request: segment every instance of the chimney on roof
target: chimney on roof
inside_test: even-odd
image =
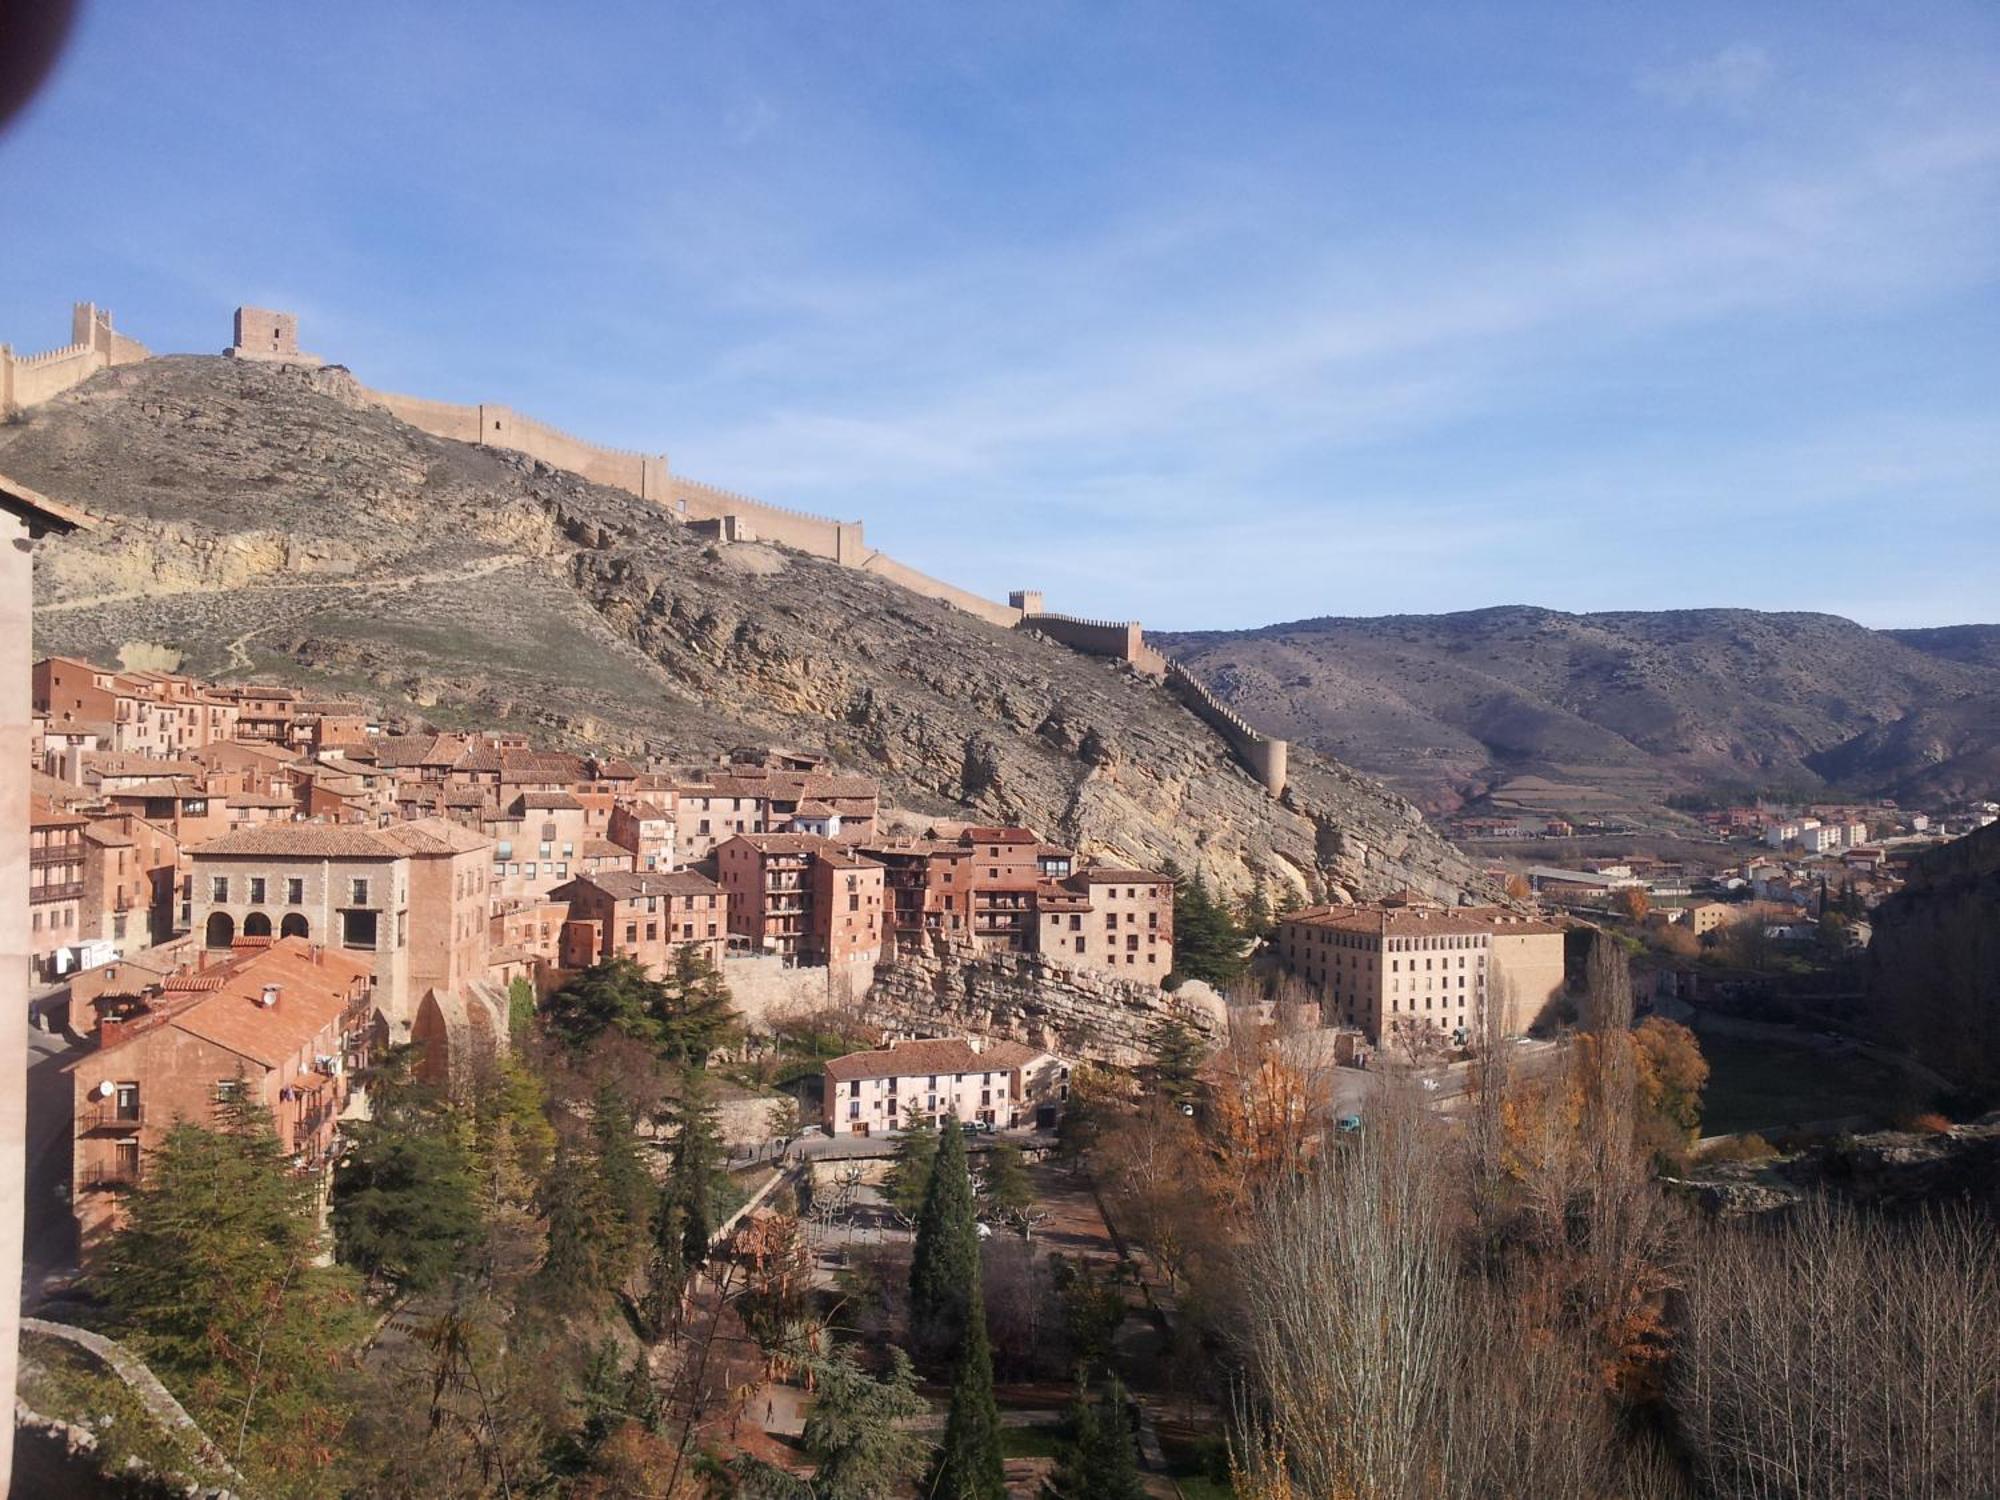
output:
[[[985,1038],[981,1035],[974,1035],[967,1038],[971,1051],[976,1055],[983,1053]]]

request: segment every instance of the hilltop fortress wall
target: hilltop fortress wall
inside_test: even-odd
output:
[[[655,503],[683,524],[698,524],[723,541],[769,541],[880,577],[1003,628],[1028,628],[1082,653],[1122,660],[1167,687],[1224,739],[1249,771],[1275,796],[1283,793],[1288,745],[1259,733],[1182,667],[1145,642],[1140,623],[1094,620],[1043,611],[1040,592],[1017,591],[1005,605],[928,576],[866,545],[862,521],[843,521],[791,509],[671,473],[666,453],[648,454],[594,444],[497,403],[450,403],[363,387],[368,397],[411,426],[442,439],[505,449]],[[71,346],[22,359],[0,344],[0,418],[42,403],[106,368],[150,359],[148,348],[113,331],[110,313],[82,302],[73,307]],[[244,307],[236,311],[230,357],[268,362],[319,365],[320,358],[297,351],[297,318],[288,312]]]
[[[36,355],[17,356],[9,345],[0,344],[0,419],[64,393],[104,369],[137,363],[151,357],[145,345],[114,331],[111,312],[92,303],[76,303],[72,307],[71,343]]]

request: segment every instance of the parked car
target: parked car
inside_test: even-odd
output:
[[[1339,1116],[1336,1122],[1336,1131],[1341,1134],[1357,1134],[1361,1132],[1362,1126],[1361,1117],[1356,1113]]]
[[[1427,1076],[1420,1079],[1421,1087],[1428,1092],[1435,1092],[1440,1088],[1439,1080]]]

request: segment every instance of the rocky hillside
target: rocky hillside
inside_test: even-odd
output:
[[[1859,793],[1927,797],[1987,792],[2000,777],[2000,627],[1883,633],[1828,615],[1719,610],[1571,615],[1526,606],[1445,615],[1313,619],[1248,631],[1151,637],[1200,672],[1253,722],[1384,777],[1434,810],[1448,810],[1517,779],[1562,783],[1654,808],[1675,791],[1834,785]]]
[[[1940,1072],[1964,1083],[1985,1103],[2000,1098],[2000,824],[1994,824],[1928,852],[1914,863],[1906,887],[1876,909],[1868,967],[1868,1002],[1877,1024]]]
[[[1021,819],[1081,848],[1149,863],[1174,858],[1240,894],[1255,880],[1316,895],[1333,885],[1368,894],[1407,882],[1441,891],[1464,887],[1474,873],[1404,799],[1326,759],[1297,755],[1286,800],[1274,803],[1234,764],[1222,742],[1164,692],[1121,667],[992,626],[874,578],[773,546],[706,544],[641,500],[503,453],[428,438],[367,401],[343,370],[305,371],[185,356],[107,372],[0,431],[0,471],[110,519],[99,532],[40,550],[36,648],[238,679],[281,680],[354,695],[441,726],[512,725],[556,743],[693,757],[743,744],[783,743],[819,750],[882,777],[892,796],[920,813]]]

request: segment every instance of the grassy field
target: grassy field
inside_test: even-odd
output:
[[[1706,1135],[1772,1130],[1819,1120],[1894,1111],[1900,1098],[1898,1074],[1882,1064],[1852,1053],[1760,1039],[1704,1034],[1700,1044],[1712,1070],[1704,1098],[1702,1132]]]

